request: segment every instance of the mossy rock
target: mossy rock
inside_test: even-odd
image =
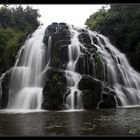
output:
[[[44,99],[43,100],[42,107],[43,109],[52,110],[61,110],[65,108],[64,101],[64,95],[67,91],[68,90],[67,85],[65,74],[65,72],[61,70],[57,69],[50,68],[52,69],[49,69],[47,73],[48,77],[46,81],[45,85],[43,89],[43,95]]]
[[[46,30],[45,33],[43,40],[43,41],[47,47],[48,45],[48,40],[50,35],[52,38],[51,46],[50,51],[50,66],[55,68],[59,68],[66,69],[66,68],[68,61],[68,46],[71,42],[71,39],[70,32],[66,23],[54,23],[50,25],[49,25]]]
[[[104,70],[102,60],[100,55],[98,54],[97,53],[94,57],[95,61],[95,71],[96,75],[95,73],[97,79],[102,80],[104,80]]]

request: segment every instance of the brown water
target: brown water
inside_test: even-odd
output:
[[[137,109],[113,109],[103,110],[87,111],[65,112],[51,112],[53,111],[45,112],[47,111],[41,112],[36,112],[16,113],[1,111],[0,114],[0,136],[7,136],[11,135],[22,136],[94,136],[99,135],[97,136],[106,135],[113,135],[117,136],[124,135],[140,135],[140,108],[135,108]]]

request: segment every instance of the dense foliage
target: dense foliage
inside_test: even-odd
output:
[[[5,5],[1,7],[0,8],[0,75],[7,70],[14,64],[16,56],[17,53],[22,44],[25,40],[26,39],[28,34],[33,32],[40,24],[38,20],[38,17],[40,17],[39,13],[37,9],[33,9],[32,7],[28,6],[25,8],[24,8],[21,6],[14,7],[10,7],[6,5]]]
[[[102,7],[98,12],[94,13],[86,20],[85,25],[90,29],[95,30],[109,37],[111,41],[118,49],[124,53],[125,53],[131,64],[137,71],[140,71],[140,6],[139,4],[135,5],[129,4],[111,4],[109,10],[106,10],[105,7]]]

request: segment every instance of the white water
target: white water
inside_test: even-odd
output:
[[[105,69],[105,63],[107,67],[107,72],[104,71],[105,74],[107,74],[107,83],[108,85],[112,85],[115,92],[116,92],[117,96],[121,103],[121,106],[138,105],[140,105],[140,74],[137,72],[131,67],[124,54],[123,54],[112,45],[107,37],[104,36],[95,32],[92,32],[88,30],[88,32],[93,44],[95,45],[99,53],[102,58],[103,63]],[[98,44],[95,44],[92,39],[93,39],[94,36],[98,41]],[[102,39],[104,42],[104,43],[100,40]],[[108,50],[109,48],[110,52]]]
[[[39,109],[41,108],[42,98],[43,78],[41,75],[45,67],[44,63],[45,59],[45,46],[43,42],[42,41],[44,36],[45,28],[38,28],[32,35],[28,40],[26,40],[25,44],[24,44],[19,52],[18,57],[16,61],[15,65],[12,71],[12,74],[10,83],[9,96],[8,109]]]
[[[107,84],[106,86],[112,86],[114,91],[116,92],[116,97],[117,105],[119,101],[119,106],[135,106],[140,105],[140,74],[133,69],[130,65],[124,54],[123,54],[112,45],[107,37],[104,36],[95,32],[88,30],[86,30],[91,40],[91,44],[95,46],[100,56],[101,56],[104,70],[104,81],[105,80]],[[74,78],[74,86],[70,86],[69,87],[71,91],[67,98],[66,103],[69,104],[69,105],[71,109],[75,109],[77,104],[81,107],[82,102],[80,93],[82,93],[77,89],[77,85],[80,79],[81,79],[81,75],[75,72],[75,67],[80,54],[82,53],[81,50],[86,50],[86,47],[84,47],[84,44],[80,43],[77,37],[81,34],[80,33],[76,27],[75,29],[71,26],[69,26],[70,31],[72,35],[71,39],[71,43],[68,47],[69,61],[67,65],[67,69],[66,73],[67,77],[67,85],[71,85],[71,83],[70,76],[73,81]],[[94,75],[96,79],[96,74],[94,64],[92,69],[90,66],[94,74]],[[93,37],[97,39],[97,43],[94,42]],[[92,57],[91,56],[91,60],[92,64],[94,62]],[[77,92],[77,96],[75,96],[75,92]],[[107,78],[106,80],[105,78],[106,76]],[[107,70],[105,68],[106,66]],[[71,73],[68,72],[71,71]]]
[[[71,92],[70,93],[66,99],[66,104],[70,106],[68,107],[73,110],[74,109],[81,109],[82,107],[81,91],[77,88],[77,85],[81,78],[81,75],[80,74],[75,72],[75,67],[80,54],[81,54],[80,47],[82,47],[82,44],[79,42],[78,37],[79,33],[71,26],[69,24],[69,28],[71,35],[71,43],[68,47],[68,54],[69,60],[67,66],[66,74],[67,80],[67,84],[69,88]],[[71,80],[73,80],[74,84],[75,85],[71,86],[68,85],[71,85]]]
[[[51,50],[52,40],[51,35],[48,39],[48,45],[47,47],[48,49],[46,53],[46,47],[42,41],[44,36],[45,28],[39,28],[33,33],[31,37],[27,39],[25,43],[21,48],[17,56],[17,61],[16,59],[15,65],[12,71],[11,79],[10,83],[9,98],[8,107],[6,108],[13,110],[13,109],[20,110],[18,109],[27,110],[25,109],[32,110],[37,110],[41,108],[42,98],[42,91],[45,81],[45,74],[49,66],[51,54]],[[124,54],[118,51],[110,42],[106,37],[98,33],[87,30],[87,32],[91,40],[91,43],[97,50],[102,59],[104,71],[104,80],[108,84],[105,86],[112,86],[115,92],[117,97],[115,101],[120,102],[121,106],[140,106],[140,74],[133,69],[128,62]],[[82,53],[82,49],[87,51],[83,44],[79,41],[78,37],[80,33],[77,28],[70,26],[69,25],[69,29],[71,34],[71,43],[68,47],[68,54],[69,60],[67,64],[66,74],[67,80],[67,85],[70,90],[70,94],[66,97],[66,104],[69,105],[69,109],[73,110],[76,109],[82,109],[83,107],[82,103],[81,92],[77,86],[81,78],[81,75],[75,71],[76,64],[79,57]],[[95,64],[87,70],[92,69],[94,77],[96,78]],[[1,83],[3,78],[5,74],[3,74],[0,80],[0,94],[2,93],[1,88]],[[93,37],[96,38],[98,43],[93,42]],[[95,60],[91,57],[91,61],[93,64]]]

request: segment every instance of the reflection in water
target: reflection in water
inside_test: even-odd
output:
[[[0,112],[0,136],[6,135],[27,136],[78,136],[105,135],[128,135],[130,130],[135,128],[139,128],[140,124],[140,112],[138,108],[136,109],[114,109],[89,111],[63,112],[62,111],[58,112],[53,112],[49,111],[49,112],[44,111],[42,112],[20,113],[12,113]],[[140,134],[140,131],[137,131],[137,134]]]
[[[67,126],[67,133],[70,135],[80,135],[80,129],[82,126],[81,127],[82,123],[81,125],[82,119],[82,114],[81,113],[83,112],[77,112],[79,113],[75,112],[70,112],[72,113],[67,112],[66,114],[66,118],[68,122],[69,126],[68,128]]]

